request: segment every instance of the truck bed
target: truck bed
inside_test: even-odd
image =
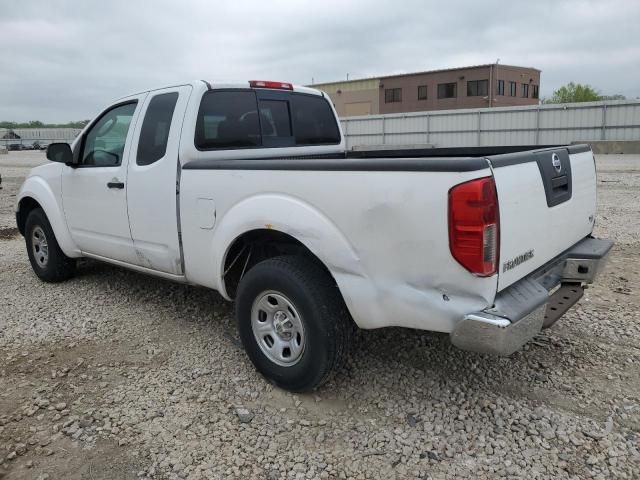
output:
[[[577,144],[569,146],[559,145],[516,145],[496,146],[462,147],[426,148],[408,149],[393,149],[354,151],[348,151],[345,158],[425,158],[462,157],[466,158],[471,157],[484,157],[526,152],[536,150],[540,150],[553,149],[563,147],[568,149],[570,153],[578,153],[584,151],[588,151],[590,147],[585,144]]]
[[[352,151],[341,153],[283,156],[268,156],[224,159],[215,158],[186,161],[182,166],[182,170],[272,170],[315,171],[379,171],[466,172],[482,170],[489,166],[484,159],[490,157],[492,167],[513,165],[535,161],[535,154],[560,149],[566,149],[569,155],[591,151],[588,144],[577,144],[568,146],[506,146],[460,147],[387,150]]]

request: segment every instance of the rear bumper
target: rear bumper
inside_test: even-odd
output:
[[[502,355],[510,355],[519,349],[544,327],[549,327],[580,299],[585,285],[593,282],[602,268],[613,245],[612,241],[587,237],[542,267],[498,294],[492,308],[466,315],[451,333],[451,340],[454,345],[465,350]]]

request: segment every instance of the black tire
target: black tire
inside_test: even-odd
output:
[[[60,282],[68,279],[73,276],[75,269],[75,260],[68,257],[64,254],[60,248],[50,224],[44,212],[41,208],[36,208],[30,212],[27,218],[25,226],[25,241],[30,262],[33,270],[40,279],[46,282]],[[34,243],[37,243],[34,233],[37,229],[37,236],[44,235],[46,243],[48,248],[46,262],[43,263],[44,256],[39,256],[39,244],[34,249]]]
[[[354,327],[352,321],[337,287],[331,276],[311,259],[300,256],[281,256],[262,261],[249,270],[240,282],[236,299],[236,318],[241,339],[247,353],[256,368],[260,373],[280,387],[292,391],[301,392],[315,389],[328,380],[333,372],[339,369],[346,359]],[[276,363],[263,352],[253,332],[252,321],[252,310],[254,303],[268,291],[276,292],[284,296],[291,302],[298,313],[304,328],[304,348],[298,361],[294,365],[282,366]]]

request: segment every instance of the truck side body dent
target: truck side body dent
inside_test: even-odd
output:
[[[451,184],[491,174],[488,169],[470,172],[345,172],[335,175],[330,172],[268,171],[183,170],[181,180],[181,202],[185,266],[188,281],[213,288],[230,298],[224,288],[223,272],[227,250],[237,237],[248,231],[267,228],[285,233],[301,242],[326,266],[338,285],[352,316],[359,327],[368,329],[389,326],[398,326],[450,332],[465,312],[486,308],[492,304],[497,284],[497,276],[484,278],[470,275],[450,256],[448,244],[441,239],[447,237],[447,190]],[[198,199],[215,198],[215,210],[207,217],[216,219],[213,228],[199,228]],[[357,194],[358,185],[366,185],[367,195]],[[352,211],[362,212],[354,218]],[[254,192],[248,199],[245,192]]]

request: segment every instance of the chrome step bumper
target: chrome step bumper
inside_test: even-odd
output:
[[[502,355],[509,355],[518,350],[543,328],[549,327],[582,297],[584,284],[592,283],[602,268],[613,245],[612,241],[587,237],[542,267],[498,294],[492,307],[484,310],[466,315],[450,334],[452,343],[461,349],[483,353]]]

